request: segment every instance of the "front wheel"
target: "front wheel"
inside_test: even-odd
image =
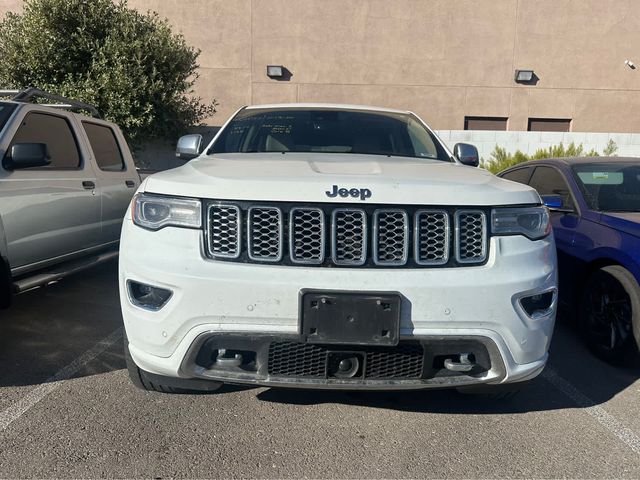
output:
[[[130,380],[137,388],[148,391],[179,394],[198,394],[212,392],[217,390],[222,386],[221,382],[193,379],[185,379],[168,377],[152,374],[141,369],[134,362],[129,350],[127,338],[125,334],[124,343],[124,351],[125,361]]]
[[[4,261],[2,257],[0,257],[0,309],[7,308],[11,305],[13,296],[12,291],[12,287],[11,276],[10,271],[8,265]]]
[[[640,336],[640,287],[631,273],[622,266],[614,265],[601,268],[593,273],[588,280],[583,293],[581,313],[581,323],[587,344],[594,354],[609,363],[620,364],[637,352],[638,340]]]

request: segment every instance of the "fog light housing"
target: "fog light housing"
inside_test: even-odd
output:
[[[519,301],[522,308],[529,317],[533,319],[536,319],[548,316],[552,313],[555,302],[556,290],[549,291],[529,296],[522,297]]]
[[[129,280],[127,282],[127,287],[129,298],[132,304],[140,308],[153,311],[157,311],[164,307],[171,297],[173,293],[172,291],[167,289],[156,287],[142,283]]]

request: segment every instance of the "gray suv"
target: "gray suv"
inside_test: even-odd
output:
[[[116,256],[123,217],[133,194],[141,182],[127,144],[117,125],[100,119],[97,110],[91,106],[34,89],[14,93],[10,101],[0,101],[0,235],[0,307],[8,307],[13,295],[57,280],[66,275]],[[49,105],[34,103],[44,98],[57,103]],[[81,115],[78,111],[88,112],[94,116]]]

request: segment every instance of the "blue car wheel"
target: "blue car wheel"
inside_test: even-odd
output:
[[[585,287],[582,305],[583,309],[582,324],[588,345],[597,356],[610,363],[619,364],[628,359],[633,354],[637,352],[637,344],[634,332],[638,332],[640,320],[640,288],[634,277],[623,267],[616,265],[611,265],[597,270],[590,276]]]

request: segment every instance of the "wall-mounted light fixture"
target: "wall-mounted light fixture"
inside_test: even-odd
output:
[[[515,70],[515,82],[518,83],[531,83],[533,80],[535,75],[533,70],[517,70],[519,69]]]
[[[271,78],[283,78],[285,73],[285,69],[283,66],[279,65],[268,65],[267,68],[267,76]]]

